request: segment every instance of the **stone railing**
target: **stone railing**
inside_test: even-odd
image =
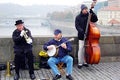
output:
[[[101,37],[99,43],[100,41],[101,55],[101,62],[106,61],[120,61],[120,36],[103,36]],[[0,38],[0,63],[3,63],[9,61],[13,61],[14,59],[13,43],[12,39],[10,38]],[[35,58],[38,62],[39,56],[39,52],[43,50],[42,47],[44,43],[52,38],[53,37],[34,37],[33,48],[33,52],[35,56]],[[74,62],[76,63],[77,61],[77,57],[78,45],[78,41],[77,37],[73,37],[76,39],[70,43],[72,43],[73,51],[72,50],[71,54],[74,58]],[[68,38],[70,38],[69,36]]]

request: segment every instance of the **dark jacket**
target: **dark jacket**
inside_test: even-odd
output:
[[[84,36],[85,32],[88,19],[89,13],[85,15],[86,14],[82,14],[82,11],[80,14],[76,16],[75,22],[75,26],[78,32],[78,39],[80,40],[84,40]],[[91,22],[97,22],[98,20],[98,19],[95,13],[90,9],[90,13],[92,14],[91,17]]]
[[[12,35],[12,37],[14,44],[14,51],[17,52],[21,52],[25,51],[32,50],[32,44],[28,44],[25,39],[25,38],[20,36],[21,31],[20,31],[16,29],[16,31],[15,29]],[[28,36],[32,38],[31,33],[28,29],[24,28],[26,30],[24,31],[28,31],[26,32]]]
[[[71,43],[69,42],[66,43],[67,49],[62,48],[61,46],[59,47],[58,56],[56,57],[62,57],[66,55],[68,55],[68,53],[72,51]],[[58,41],[54,39],[51,40],[45,43],[43,47],[45,51],[46,50],[47,52],[47,49],[48,51],[47,46],[52,45],[56,45],[57,46],[61,44],[66,41],[68,40],[65,38],[63,38],[59,41]]]

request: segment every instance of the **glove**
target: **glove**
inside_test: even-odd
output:
[[[25,33],[25,31],[23,29],[20,34],[20,35],[22,38]]]
[[[94,14],[93,10],[91,9],[90,8],[90,13],[93,14]]]
[[[32,39],[30,38],[28,38],[27,41],[28,44],[31,44],[32,43]]]

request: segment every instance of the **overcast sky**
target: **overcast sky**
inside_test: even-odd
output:
[[[40,5],[38,4],[47,5],[64,5],[73,6],[79,4],[84,1],[93,1],[91,0],[0,0],[0,3],[13,3],[23,5],[33,5],[37,4]],[[99,1],[107,1],[105,0],[96,0]]]

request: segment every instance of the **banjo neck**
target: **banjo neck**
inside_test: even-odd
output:
[[[66,41],[57,46],[55,47],[58,48],[62,45],[61,44],[66,43],[70,41],[73,41],[74,39],[75,38],[71,38]]]

